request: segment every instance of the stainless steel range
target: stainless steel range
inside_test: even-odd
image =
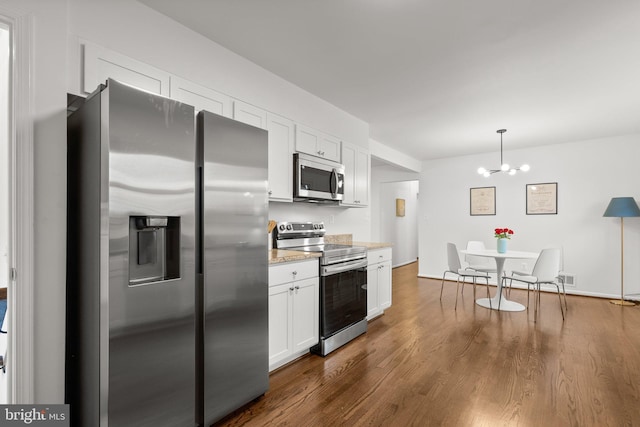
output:
[[[320,342],[310,350],[324,356],[367,331],[367,248],[359,246],[325,243],[324,236],[326,231],[322,222],[279,222],[276,228],[275,237],[275,248],[312,252],[321,252],[320,265]]]

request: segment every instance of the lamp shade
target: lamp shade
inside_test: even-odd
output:
[[[617,198],[612,198],[603,216],[606,217],[640,217],[640,209],[637,204],[633,197],[615,197]]]

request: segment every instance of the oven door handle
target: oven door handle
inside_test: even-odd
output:
[[[348,271],[362,268],[367,266],[367,260],[365,257],[364,259],[348,262],[325,266],[321,266],[321,276],[327,276],[336,274]]]

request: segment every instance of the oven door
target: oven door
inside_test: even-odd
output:
[[[326,338],[351,325],[366,318],[367,310],[367,259],[347,262],[321,267],[320,296],[320,336]]]

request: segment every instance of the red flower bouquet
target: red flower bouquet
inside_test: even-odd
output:
[[[510,236],[514,234],[514,231],[510,229],[506,228],[496,228],[494,231],[494,237],[499,239],[503,238],[510,239]]]

